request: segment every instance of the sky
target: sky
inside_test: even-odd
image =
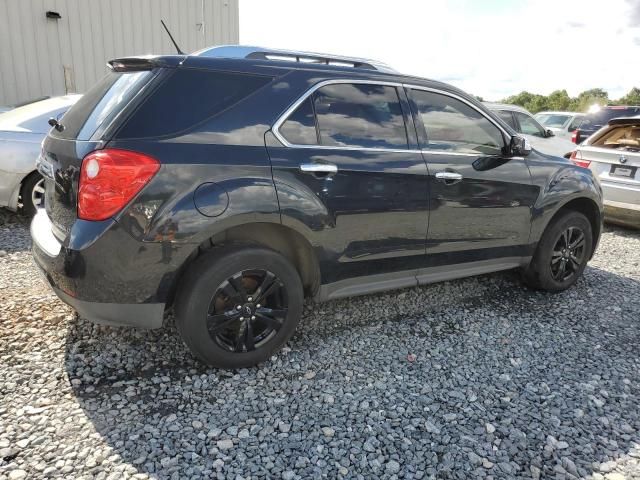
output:
[[[557,89],[565,89],[572,97],[589,88],[603,87],[612,99],[622,96],[635,86],[640,87],[640,0],[376,0],[240,0],[240,44],[313,51],[378,59],[404,73],[444,81],[487,100],[499,100],[524,90],[546,95]]]

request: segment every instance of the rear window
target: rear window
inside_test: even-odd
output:
[[[640,121],[638,125],[633,125],[614,127],[608,130],[602,135],[591,143],[591,145],[605,148],[631,150],[630,151],[640,151]]]
[[[141,71],[139,72],[121,73],[111,72],[87,92],[65,115],[61,123],[64,127],[62,133],[53,128],[50,133],[56,137],[68,139],[89,140],[99,127],[107,121],[112,119],[115,115],[154,74],[150,71]]]
[[[180,68],[171,74],[138,109],[117,134],[118,138],[136,138],[165,136],[184,131],[222,112],[267,84],[271,81],[271,77],[229,72]]]

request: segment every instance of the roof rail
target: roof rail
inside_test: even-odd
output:
[[[386,72],[396,72],[391,67],[381,62],[375,60],[353,57],[349,57],[302,51],[297,51],[277,49],[273,49],[250,46],[229,45],[225,46],[210,47],[193,53],[194,56],[225,58],[238,58],[289,61],[313,64],[323,64],[333,66],[360,68],[376,70]]]

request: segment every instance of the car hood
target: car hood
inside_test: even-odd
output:
[[[556,136],[543,138],[535,136],[520,134],[528,140],[535,149],[543,153],[554,156],[563,157],[567,154],[572,152],[575,149],[576,145],[570,141]]]

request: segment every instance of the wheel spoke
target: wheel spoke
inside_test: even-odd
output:
[[[256,317],[260,319],[265,324],[269,327],[276,331],[280,329],[282,325],[282,324],[277,318],[269,316],[259,312],[256,312]]]
[[[238,321],[238,315],[234,314],[233,315],[225,314],[209,314],[207,317],[207,324],[209,333],[214,333],[220,330],[231,326],[234,322]]]
[[[44,187],[39,184],[34,187],[33,192],[42,194],[45,193]]]
[[[244,341],[246,348],[247,351],[251,351],[255,349],[253,330],[251,323],[249,320],[246,324],[245,333],[245,341]]]
[[[575,255],[571,254],[573,255],[570,255],[570,261],[573,271],[577,271],[579,269],[580,265],[580,263]]]
[[[570,248],[575,249],[582,247],[584,244],[585,239],[584,234],[580,233],[580,235],[577,240],[574,241],[570,246]]]
[[[276,277],[271,272],[266,272],[265,276],[261,284],[259,285],[254,294],[254,302],[258,303],[262,302],[270,295],[275,291],[278,286],[278,281]]]
[[[562,239],[563,237],[565,247],[568,247],[570,242],[570,240],[572,233],[573,229],[574,228],[570,227],[568,229],[563,232]]]
[[[236,337],[234,347],[234,351],[238,352],[242,352],[245,344],[247,327],[247,323],[243,323],[245,324],[241,325],[236,334]]]
[[[566,262],[562,261],[560,264],[557,274],[560,280],[562,280],[564,279],[564,275],[566,271]]]
[[[247,293],[242,283],[242,272],[240,274],[234,277],[228,279],[229,283],[241,298],[242,302],[247,302]]]

